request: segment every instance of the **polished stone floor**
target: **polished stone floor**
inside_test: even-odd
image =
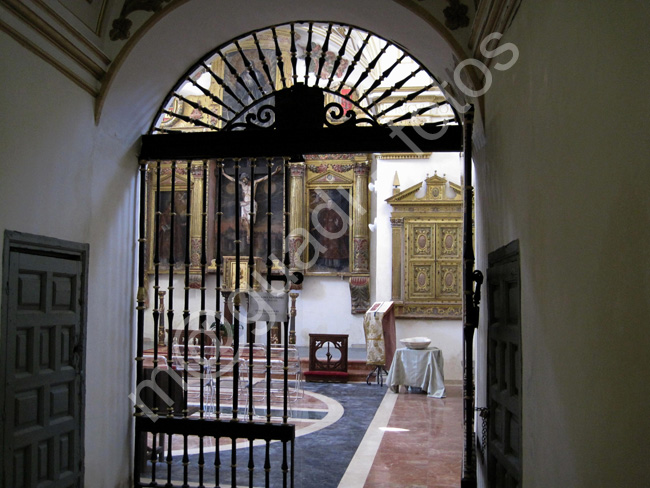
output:
[[[338,488],[383,488],[394,487],[417,488],[431,487],[440,488],[458,488],[460,484],[462,449],[462,387],[458,385],[446,385],[446,398],[440,399],[430,398],[421,393],[408,393],[402,388],[398,394],[388,392],[347,471]]]
[[[431,398],[423,393],[410,392],[402,386],[398,394],[375,384],[369,385],[363,384],[331,385],[335,392],[325,384],[306,385],[304,395],[295,406],[290,422],[296,424],[296,486],[307,488],[382,488],[394,487],[417,488],[432,487],[443,488],[460,486],[462,450],[462,389],[460,385],[446,384],[446,397],[441,399]],[[184,450],[182,439],[175,436],[172,451],[175,459],[179,462]],[[206,453],[214,453],[216,446],[206,437],[203,447]],[[190,439],[188,449],[190,456],[197,453],[197,439]],[[231,447],[230,441],[223,439],[219,448],[226,456]],[[248,443],[241,440],[237,447],[244,459]],[[376,399],[374,405],[367,405],[370,399],[368,393]],[[162,475],[166,468],[161,465],[158,473]],[[265,486],[256,479],[253,486]],[[179,477],[175,466],[173,478]],[[366,408],[375,414],[362,413]],[[225,467],[230,462],[223,458]]]

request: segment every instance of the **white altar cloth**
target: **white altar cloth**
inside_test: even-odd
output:
[[[421,388],[429,397],[440,398],[445,397],[444,374],[444,363],[442,352],[436,346],[421,350],[404,348],[396,349],[387,379],[387,385],[397,393],[399,385]]]

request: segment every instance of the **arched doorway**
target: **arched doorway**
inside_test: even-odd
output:
[[[166,476],[204,476],[204,437],[232,442],[231,463],[235,463],[237,439],[249,439],[250,486],[254,483],[253,441],[262,439],[268,448],[263,472],[273,471],[269,446],[272,441],[283,442],[282,459],[278,466],[284,485],[291,482],[295,430],[288,420],[290,349],[290,322],[287,316],[266,322],[261,342],[252,338],[257,326],[240,311],[257,286],[271,294],[274,281],[283,281],[285,293],[301,281],[302,252],[311,253],[293,234],[301,219],[292,215],[297,194],[291,195],[293,173],[303,163],[305,154],[322,153],[406,152],[462,149],[462,126],[432,74],[396,45],[360,28],[327,22],[294,22],[250,32],[213,50],[187,71],[168,95],[143,142],[141,153],[141,195],[152,195],[142,199],[141,214],[138,362],[138,385],[154,376],[165,361],[169,369],[176,358],[180,391],[171,380],[160,386],[166,407],[147,400],[136,404],[136,482],[140,482],[146,454],[143,441],[148,432],[151,437],[151,475],[155,480],[158,451],[166,449],[168,466],[173,465],[173,435],[183,438],[182,475],[167,468]],[[256,249],[255,241],[257,218],[262,212],[255,190],[263,181],[267,186],[265,237]],[[265,422],[255,418],[255,354],[264,365],[259,381],[266,404]],[[273,379],[281,380],[282,413],[274,423],[271,405]],[[197,438],[200,447],[196,467],[191,464],[187,438]],[[197,417],[191,412],[189,387],[193,379],[198,393]],[[232,226],[224,225],[224,205],[230,197],[233,203]],[[363,200],[364,183],[360,176],[349,198]],[[213,462],[217,479],[222,468],[216,450]],[[271,322],[283,322],[275,343]],[[280,230],[280,246],[273,249],[274,227]],[[225,392],[230,398],[228,416],[221,407]],[[276,360],[283,370],[275,379],[272,366]],[[273,209],[272,183],[280,189]],[[174,329],[174,320],[182,315],[182,328]],[[148,329],[153,348],[144,349]],[[362,277],[366,268],[350,265]],[[239,418],[241,399],[247,412]],[[232,252],[226,256],[223,249],[232,243]],[[227,194],[226,181],[231,181],[232,195]],[[149,275],[153,293],[146,294]],[[228,473],[235,484],[237,470]],[[240,342],[239,328],[247,324]],[[193,288],[199,293],[194,299],[189,294]]]

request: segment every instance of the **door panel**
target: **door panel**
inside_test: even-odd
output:
[[[23,487],[57,487],[82,486],[82,388],[83,342],[81,294],[82,290],[82,263],[79,257],[44,255],[34,251],[13,250],[9,253],[6,298],[6,316],[3,329],[5,355],[3,400],[5,421],[3,440],[3,478],[6,486]]]
[[[488,392],[489,421],[488,438],[488,485],[495,488],[508,487],[516,488],[521,486],[521,331],[520,305],[519,253],[518,242],[516,241],[489,255],[488,282]]]

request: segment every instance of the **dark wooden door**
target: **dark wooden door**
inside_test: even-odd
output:
[[[521,323],[520,300],[519,257],[518,241],[515,241],[489,255],[489,266],[487,274],[488,292],[488,395],[489,418],[488,439],[488,485],[492,488],[516,488],[521,486],[521,437],[522,433],[521,414],[522,393],[521,388]]]
[[[3,362],[2,375],[3,434],[2,439],[2,485],[9,487],[75,487],[83,485],[83,326],[83,263],[80,255],[14,246],[6,240],[5,249],[5,285],[2,351]]]

